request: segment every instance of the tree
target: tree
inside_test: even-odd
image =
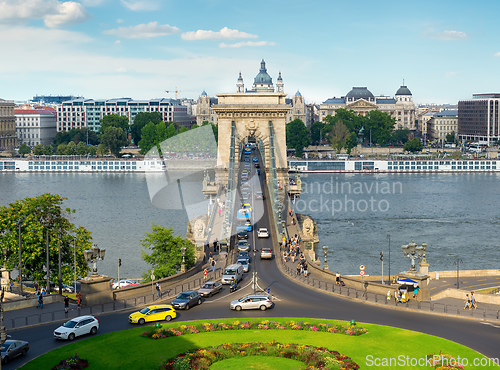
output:
[[[76,154],[82,156],[87,154],[87,145],[82,141],[80,141],[76,147]]]
[[[122,128],[116,127],[111,127],[106,128],[101,136],[101,140],[103,144],[107,146],[110,150],[112,154],[116,156],[120,153],[121,147],[125,146],[128,142],[126,133]]]
[[[36,281],[43,285],[46,274],[44,270],[46,263],[46,233],[49,232],[49,262],[50,278],[52,282],[58,283],[58,265],[59,243],[61,247],[61,263],[62,279],[64,284],[70,285],[74,278],[74,254],[76,254],[76,264],[77,276],[82,277],[86,276],[89,268],[82,251],[92,248],[91,232],[82,227],[77,227],[68,220],[68,215],[75,211],[68,208],[62,209],[63,200],[67,199],[55,194],[46,193],[34,198],[26,198],[9,204],[9,207],[0,206],[0,235],[4,254],[0,254],[0,258],[8,269],[18,268],[19,258],[19,221],[21,225],[22,274],[25,279]]]
[[[186,247],[185,260],[186,270],[194,265],[195,261],[195,252],[193,244],[189,241],[185,239],[180,235],[176,236],[172,235],[173,231],[171,227],[166,228],[159,225],[153,224],[151,233],[146,233],[146,238],[140,241],[144,249],[142,252],[142,259],[154,268],[154,274],[156,279],[164,278],[175,274],[180,271],[182,260],[182,255],[181,248]],[[147,272],[142,275],[144,282],[150,282],[151,268]],[[153,252],[149,254],[144,250],[149,250]]]
[[[152,122],[150,122],[144,126],[141,131],[141,139],[138,144],[141,149],[140,152],[141,154],[145,154],[152,148],[156,145],[156,125]]]
[[[377,110],[372,110],[367,114],[364,126],[365,137],[369,137],[371,129],[371,142],[375,144],[384,145],[388,143],[394,128],[395,124],[395,118],[392,118],[388,113]]]
[[[42,144],[40,144],[35,146],[33,151],[35,156],[40,156],[44,154],[44,145]]]
[[[76,155],[77,147],[74,141],[71,141],[67,144],[65,154],[68,155]]]
[[[456,133],[452,132],[446,135],[446,142],[450,143],[454,143],[455,141],[455,134]]]
[[[181,134],[188,131],[190,130],[185,126],[181,126],[178,131],[179,134]]]
[[[310,132],[311,140],[313,145],[321,145],[322,133],[322,129],[324,128],[325,124],[325,123],[317,121],[312,124],[310,128]]]
[[[296,119],[286,124],[286,139],[287,149],[296,149],[296,156],[301,159],[303,149],[309,145],[311,141],[309,136],[309,132],[306,127],[302,120]]]
[[[44,148],[44,155],[49,156],[53,155],[54,153],[53,146],[51,145],[46,145]]]
[[[59,145],[58,145],[56,153],[58,155],[64,155],[66,154],[66,150],[67,146],[66,144],[61,144]]]
[[[128,116],[123,116],[116,114],[112,114],[108,115],[104,115],[102,119],[100,119],[101,125],[99,132],[102,136],[104,134],[107,128],[112,127],[119,128],[123,130],[125,134],[127,134],[129,130],[129,121],[127,117]],[[102,138],[101,136],[101,140],[102,142]]]
[[[18,154],[19,153],[23,158],[26,155],[31,153],[31,149],[24,143],[22,143],[19,148]]]
[[[328,135],[329,141],[333,148],[337,149],[337,153],[340,153],[341,149],[345,146],[347,140],[351,135],[346,126],[342,121],[337,121],[332,130]]]
[[[423,148],[423,146],[420,140],[416,138],[414,138],[405,143],[403,148],[405,152],[406,151],[413,152],[411,153],[420,152]]]
[[[79,142],[83,142],[87,143],[87,136],[88,138],[88,145],[97,145],[99,142],[97,135],[97,133],[85,127],[80,129],[74,128],[69,131],[61,131],[57,133],[53,141],[56,146],[60,144],[67,144],[71,141],[75,141],[75,144],[78,144]]]
[[[109,153],[109,149],[106,145],[102,144],[99,144],[96,151],[97,155],[101,156],[105,155]]]
[[[88,154],[92,156],[95,156],[97,150],[95,146],[90,146],[90,144],[87,148]]]
[[[151,122],[156,125],[162,121],[162,117],[161,113],[157,112],[141,112],[136,115],[134,119],[134,123],[130,127],[130,131],[132,138],[133,143],[138,146],[141,139],[142,133],[142,128]]]
[[[391,135],[390,140],[393,143],[398,144],[400,143],[404,145],[409,139],[410,131],[408,128],[399,128],[401,129],[394,130]]]

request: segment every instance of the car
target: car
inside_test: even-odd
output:
[[[241,178],[241,180],[245,180],[248,181],[248,179],[249,179],[247,175],[242,175]]]
[[[237,215],[237,219],[240,221],[248,220],[249,219],[251,215],[251,211],[248,209],[239,209]]]
[[[241,209],[250,210],[248,211],[252,212],[252,208],[250,204],[249,203],[245,203],[243,204]]]
[[[265,199],[264,193],[261,191],[255,192],[255,195],[254,195],[256,199]]]
[[[247,170],[243,170],[241,174],[243,175],[247,175],[248,176],[249,175],[249,171]]]
[[[99,327],[99,321],[93,316],[88,315],[76,317],[68,321],[61,326],[54,330],[54,338],[59,339],[66,339],[72,341],[77,337],[82,335],[89,334],[95,335]]]
[[[204,284],[198,291],[202,297],[209,297],[222,291],[222,284],[218,282],[209,281]]]
[[[11,360],[16,357],[20,355],[25,356],[29,349],[29,342],[20,340],[15,340],[9,339],[1,344],[1,360],[2,364],[7,364]]]
[[[263,311],[273,306],[273,303],[269,295],[261,294],[251,294],[243,297],[237,300],[232,301],[230,304],[230,309],[238,311],[245,309],[259,309]]]
[[[73,293],[74,291],[74,286],[70,285],[68,286],[64,284],[62,284],[62,291],[64,292]]]
[[[131,284],[137,284],[137,282],[135,281],[129,280],[123,279],[125,280],[121,280],[115,283],[113,283],[112,288],[115,289],[120,289],[125,287]]]
[[[248,233],[246,231],[242,230],[241,230],[237,232],[237,238],[240,240],[244,239],[248,239]]]
[[[241,188],[242,191],[249,191],[250,189],[250,185],[247,183],[246,183],[242,185]]]
[[[249,264],[247,260],[247,259],[242,258],[237,260],[237,264],[239,264],[243,266],[243,270],[244,272],[248,272],[249,270]]]
[[[132,283],[127,285],[123,287],[122,288],[122,289],[136,286],[137,286],[141,285],[137,283]]]
[[[175,309],[170,305],[163,304],[159,305],[155,305],[146,307],[139,311],[133,313],[129,315],[129,323],[137,323],[142,325],[146,322],[159,321],[170,321],[177,316]]]
[[[259,159],[255,157],[253,158],[253,162],[259,162]]]
[[[264,237],[269,237],[269,233],[267,229],[268,228],[259,228],[258,232],[258,236],[259,238]]]
[[[271,259],[273,258],[273,254],[271,249],[269,248],[263,248],[261,249],[260,258],[263,259]]]
[[[254,167],[256,168],[260,168],[260,167],[259,163],[254,163]]]
[[[247,251],[251,248],[250,247],[247,240],[239,240],[238,243],[238,251]]]
[[[245,259],[249,262],[250,262],[250,258],[249,253],[248,251],[239,251],[237,258],[237,260],[244,259]]]
[[[202,302],[200,293],[197,292],[199,291],[187,291],[180,293],[172,302],[172,306],[176,309],[183,309],[188,310],[195,305],[200,305]]]

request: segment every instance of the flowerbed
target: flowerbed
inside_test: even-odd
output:
[[[465,366],[458,360],[454,357],[450,355],[440,353],[435,355],[427,355],[427,361],[429,365],[433,367],[433,369],[440,370],[464,370]]]
[[[80,370],[88,367],[89,365],[88,361],[84,359],[79,358],[78,354],[75,353],[75,355],[67,359],[62,360],[58,365],[54,366],[51,370]]]
[[[283,330],[300,330],[322,332],[338,333],[347,335],[358,336],[367,333],[367,329],[349,324],[340,325],[340,324],[335,325],[330,323],[320,323],[313,325],[307,322],[302,321],[298,322],[292,321],[288,321],[284,323],[280,323],[268,320],[264,320],[259,322],[247,322],[235,321],[231,324],[221,323],[204,323],[196,325],[181,325],[178,327],[168,329],[163,327],[159,328],[153,327],[148,331],[145,332],[141,335],[154,339],[159,339],[174,336],[204,332],[208,332],[230,330],[268,330],[272,329]]]
[[[317,369],[333,370],[342,369],[359,369],[359,366],[348,357],[341,354],[335,351],[331,351],[326,348],[295,344],[282,344],[274,341],[267,343],[228,343],[217,346],[191,350],[178,355],[170,359],[160,367],[160,370],[174,370],[195,369],[208,370],[213,363],[227,359],[236,357],[253,356],[266,356],[281,357],[296,360],[304,363],[305,368],[310,370]]]

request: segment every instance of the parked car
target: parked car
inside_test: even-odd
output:
[[[74,286],[70,285],[68,286],[64,284],[62,284],[62,291],[64,292],[73,293],[74,291]]]
[[[265,238],[269,237],[269,233],[267,229],[268,228],[259,228],[258,233],[258,237],[261,238]]]
[[[249,271],[249,264],[247,259],[243,258],[237,260],[237,264],[238,264],[242,265],[243,269],[243,270],[245,273]]]
[[[141,284],[136,283],[132,283],[127,285],[123,287],[122,288],[122,289],[131,287],[135,286],[139,286]]]
[[[5,341],[5,342],[1,344],[1,364],[7,364],[11,360],[16,357],[20,355],[25,356],[29,349],[29,342],[20,340],[10,340],[10,339]]]
[[[239,240],[238,243],[238,251],[247,251],[251,248],[250,247],[247,240]]]
[[[195,305],[200,305],[202,302],[200,293],[197,292],[199,291],[187,291],[180,293],[172,302],[172,306],[176,309],[183,309],[188,310]]]
[[[273,306],[273,303],[268,295],[258,294],[250,294],[239,299],[235,300],[230,303],[230,309],[238,311],[245,309],[259,309],[263,311]]]
[[[269,248],[262,248],[260,256],[261,259],[271,259],[273,258],[273,254],[271,249]]]
[[[57,339],[66,339],[71,341],[75,339],[75,337],[87,334],[95,335],[99,327],[99,321],[95,317],[87,315],[88,316],[80,316],[72,319],[68,321],[61,326],[54,330],[54,337]]]
[[[137,282],[135,281],[129,280],[123,279],[125,280],[121,280],[115,283],[113,283],[112,288],[115,289],[120,289],[125,287],[131,284],[137,284]]]
[[[129,315],[129,323],[137,323],[142,325],[146,322],[159,321],[165,320],[166,321],[170,321],[177,316],[175,309],[170,305],[161,304],[163,305],[155,305],[144,308],[141,310],[133,313]]]
[[[246,231],[242,230],[241,230],[237,232],[237,238],[241,240],[244,239],[248,239],[248,233]]]
[[[222,291],[222,284],[218,282],[209,281],[211,282],[206,282],[198,291],[202,297],[209,297]]]

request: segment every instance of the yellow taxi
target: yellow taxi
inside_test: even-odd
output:
[[[242,209],[245,209],[250,211],[251,212],[252,212],[252,208],[250,204],[248,203],[246,203],[242,205]]]
[[[146,322],[159,321],[166,320],[164,321],[169,321],[176,318],[176,312],[174,308],[170,305],[161,304],[163,305],[155,305],[147,307],[139,311],[133,313],[129,315],[129,323],[137,323],[142,325]]]

